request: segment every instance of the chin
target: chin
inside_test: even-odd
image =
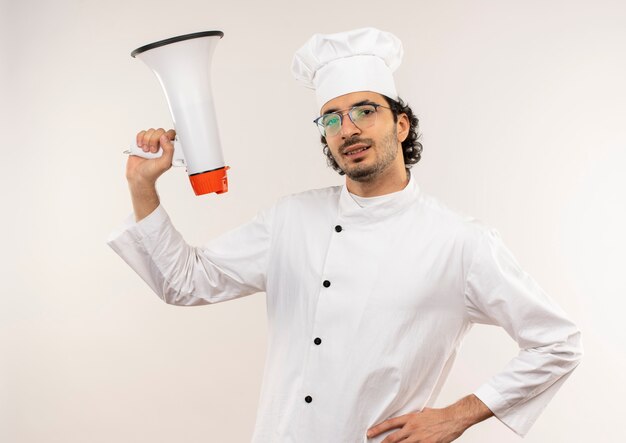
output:
[[[355,169],[347,171],[344,171],[347,177],[354,181],[359,182],[367,182],[372,180],[378,175],[378,171],[374,168],[366,168],[362,169]]]

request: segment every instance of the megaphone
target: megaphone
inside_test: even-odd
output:
[[[132,51],[131,56],[141,59],[156,75],[164,91],[177,135],[174,145],[175,150],[173,166],[186,166],[192,188],[197,196],[214,192],[218,194],[227,192],[228,186],[226,171],[230,168],[224,165],[211,88],[210,70],[212,57],[217,43],[224,35],[222,31],[205,31],[170,38],[142,46]],[[161,157],[162,151],[148,154],[134,144],[126,153],[146,158]]]

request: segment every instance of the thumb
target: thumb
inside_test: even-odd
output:
[[[159,163],[164,169],[168,169],[172,163],[174,152],[174,146],[167,134],[162,134],[159,140],[161,147],[163,151],[162,155],[159,159]]]

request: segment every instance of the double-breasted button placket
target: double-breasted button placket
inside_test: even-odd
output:
[[[324,280],[322,284],[324,288],[328,288],[331,286],[331,282],[328,280]],[[322,342],[322,338],[316,337],[313,341],[315,345],[319,346]],[[335,225],[334,230],[338,233],[342,232],[343,229],[341,225]],[[305,402],[307,403],[311,403],[313,399],[312,398],[312,397],[307,395],[305,398]]]

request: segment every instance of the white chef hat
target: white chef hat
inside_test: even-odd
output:
[[[295,53],[292,65],[293,75],[306,86],[315,90],[318,104],[320,108],[331,99],[351,92],[366,91],[376,92],[394,99],[398,98],[392,74],[401,63],[403,53],[402,42],[393,34],[369,27],[335,34],[315,34]]]

